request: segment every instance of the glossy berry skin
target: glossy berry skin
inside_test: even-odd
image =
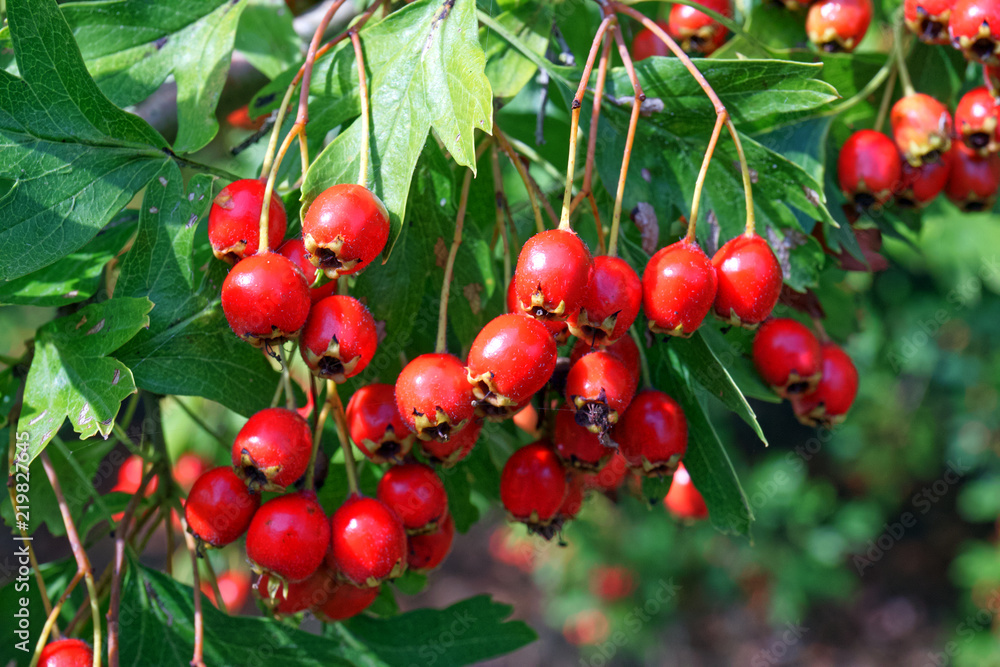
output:
[[[441,442],[435,439],[427,440],[419,440],[420,449],[431,463],[437,464],[446,469],[451,467],[468,456],[477,442],[483,427],[483,419],[474,419],[460,431],[451,435],[447,442]]]
[[[303,241],[314,265],[323,270],[329,278],[353,274],[362,270],[382,252],[388,239],[390,226],[388,212],[379,198],[365,187],[354,184],[337,184],[323,191],[312,203],[302,219]]]
[[[952,163],[945,191],[949,199],[964,212],[978,212],[991,209],[996,199],[998,188],[1000,188],[1000,155],[992,154],[984,158],[977,156],[963,143],[956,142],[952,150]]]
[[[330,525],[313,492],[299,492],[274,498],[261,505],[250,524],[247,533],[246,546],[247,556],[256,571],[268,573],[287,582],[303,581],[315,573],[322,563],[330,545]]]
[[[255,413],[244,425],[236,436],[231,452],[232,463],[238,475],[255,491],[282,491],[302,477],[308,466],[313,446],[312,434],[308,423],[297,412],[281,408],[268,408]]]
[[[576,517],[582,508],[584,497],[585,488],[583,475],[578,473],[570,473],[567,478],[567,493],[557,513],[557,522],[564,523]]]
[[[717,275],[711,261],[697,243],[683,239],[657,251],[650,259],[645,268],[642,279],[643,297],[643,309],[646,314],[651,332],[688,337],[696,331],[712,307],[716,295],[718,282]]]
[[[379,481],[377,492],[378,499],[397,515],[402,522],[408,534],[433,532],[448,511],[448,498],[442,481],[430,466],[419,463],[405,463],[390,467]]]
[[[521,448],[513,453],[506,463],[501,473],[500,494],[503,505],[514,520],[527,524],[530,529],[537,529],[550,524],[561,506],[568,491],[566,471],[548,442],[538,441]]]
[[[728,30],[712,17],[692,7],[676,4],[670,11],[668,23],[668,32],[686,52],[703,56],[708,56],[726,42]],[[729,0],[706,0],[700,4],[727,17],[731,17],[732,11]]]
[[[403,523],[389,507],[377,499],[352,495],[333,514],[330,521],[332,533],[332,546],[326,558],[327,565],[339,571],[349,581],[359,587],[375,587],[388,578],[398,577],[406,569],[407,539]]]
[[[714,310],[717,317],[732,324],[752,329],[770,315],[778,301],[783,280],[782,268],[767,242],[760,236],[742,234],[725,243],[715,254],[712,261],[718,275],[718,288],[714,304]]]
[[[895,201],[897,205],[907,208],[922,208],[931,202],[945,189],[950,173],[953,160],[954,151],[948,151],[942,155],[940,160],[936,162],[927,162],[919,167],[915,167],[904,161],[899,189]]]
[[[956,107],[954,123],[958,138],[979,155],[983,156],[1000,151],[1000,128],[997,123],[1000,118],[1000,104],[984,85],[969,91],[963,96]]]
[[[621,258],[603,255],[594,258],[593,269],[587,291],[579,311],[570,314],[567,323],[573,335],[601,346],[612,343],[625,335],[637,316],[642,302],[642,283],[634,269]]]
[[[340,383],[359,374],[368,366],[376,351],[378,344],[378,336],[374,320],[369,310],[356,298],[344,295],[332,295],[315,304],[310,312],[301,336],[300,346],[302,357],[314,375]]]
[[[949,32],[953,45],[962,51],[967,59],[991,66],[1000,65],[1000,0],[955,0],[949,19]]]
[[[920,166],[925,163],[938,161],[942,153],[948,150],[951,144],[952,124],[951,115],[945,106],[929,95],[918,93],[902,97],[893,105],[890,116],[894,140],[903,157],[913,166]]]
[[[467,360],[467,376],[475,399],[477,414],[494,419],[502,419],[513,414],[521,404],[541,389],[551,377],[556,365],[557,346],[548,329],[534,318],[518,314],[504,314],[495,318],[485,325],[472,343]]]
[[[850,356],[834,343],[829,342],[822,344],[822,378],[813,392],[795,397],[792,404],[796,416],[803,424],[811,426],[821,425],[829,427],[842,422],[853,403],[858,390],[859,376]]]
[[[231,183],[221,190],[214,200],[209,213],[208,228],[209,238],[215,257],[232,265],[244,258],[258,254],[261,210],[265,192],[265,183],[256,179],[243,179]],[[280,245],[285,235],[287,224],[286,212],[281,199],[272,193],[268,216],[268,247],[272,251]]]
[[[840,186],[849,202],[859,208],[866,209],[876,204],[886,204],[890,199],[902,176],[902,162],[896,145],[885,134],[872,130],[860,130],[851,135],[842,147],[838,159],[838,174]]]
[[[640,61],[653,56],[669,56],[670,52],[667,46],[648,28],[644,28],[637,33],[633,39],[631,47],[631,55],[634,62]],[[663,31],[667,32],[669,28],[667,21],[660,20],[655,22]]]
[[[408,548],[407,565],[409,570],[419,573],[425,573],[438,568],[450,552],[453,543],[455,530],[454,521],[450,515],[446,515],[436,530],[432,532],[415,535],[408,537]]]
[[[205,472],[214,466],[199,455],[190,452],[186,452],[180,455],[172,467],[171,472],[174,479],[183,491],[188,492],[199,477]]]
[[[687,448],[688,434],[687,421],[679,404],[667,394],[658,390],[646,389],[637,394],[611,435],[629,466],[637,469],[647,475],[665,475],[672,474]]]
[[[435,440],[445,443],[467,425],[474,416],[474,398],[464,365],[457,357],[449,354],[434,353],[421,355],[410,361],[397,378],[395,389],[396,405],[402,419],[420,440]]]
[[[283,587],[280,581],[271,578],[265,573],[255,583],[254,588],[258,596],[275,615],[288,615],[301,612],[322,604],[327,600],[332,590],[339,585],[333,572],[323,564],[309,577],[303,581],[290,583]]]
[[[313,608],[313,613],[322,621],[327,623],[345,620],[359,614],[370,606],[378,596],[381,587],[358,587],[346,582],[336,581],[325,602]]]
[[[624,365],[635,385],[638,386],[641,369],[640,353],[637,345],[631,336],[624,336],[613,344],[602,349],[618,358]],[[570,361],[571,367],[586,354],[596,350],[586,341],[579,339],[571,350]]]
[[[184,507],[185,518],[189,530],[199,542],[200,546],[221,547],[233,542],[245,533],[255,513],[260,506],[260,496],[250,491],[230,467],[218,467],[203,474],[195,483],[187,497]]]
[[[948,33],[949,20],[955,0],[904,0],[904,20],[908,29],[926,43],[931,44],[947,44],[951,42]]]
[[[616,450],[611,447],[602,444],[600,436],[591,432],[586,428],[577,424],[575,417],[575,411],[571,405],[565,404],[557,411],[553,436],[553,443],[556,453],[565,465],[582,471],[595,472],[600,469]]]
[[[566,321],[560,320],[543,319],[539,320],[550,332],[557,344],[565,343],[568,339],[570,334]],[[524,314],[518,306],[515,281],[512,279],[508,285],[506,296],[506,308],[508,313]]]
[[[274,252],[247,257],[232,268],[223,283],[221,294],[222,307],[228,323],[236,335],[255,346],[278,345],[297,336],[306,322],[311,304],[309,287],[300,269],[288,259]]]
[[[566,381],[565,394],[567,403],[575,409],[575,419],[579,425],[596,434],[606,433],[618,420],[631,401],[636,388],[634,380],[621,360],[613,354],[603,350],[598,350],[585,355],[571,367]]]
[[[360,388],[352,396],[346,408],[347,427],[352,441],[374,463],[398,462],[411,451],[415,436],[401,417],[396,405],[394,385],[374,383]]]
[[[871,23],[873,11],[871,0],[819,0],[811,5],[806,18],[806,31],[811,42],[825,52],[852,52],[864,37]]]
[[[310,288],[310,297],[313,304],[328,296],[336,293],[337,281],[331,280],[315,287],[310,286],[315,282],[318,270],[311,262],[301,238],[294,238],[286,241],[278,247],[277,253],[287,258],[296,264],[302,271]]]
[[[43,649],[38,660],[38,667],[92,667],[94,658],[91,646],[82,640],[76,639],[62,639],[48,643]]]
[[[784,398],[794,394],[807,393],[815,388],[820,379],[822,358],[820,342],[808,327],[792,319],[774,318],[761,325],[754,338],[752,352],[754,364],[762,379]]]
[[[519,255],[514,276],[516,297],[520,310],[538,319],[564,320],[579,308],[585,296],[593,265],[593,258],[582,240],[573,231],[557,229],[544,231],[533,236],[525,243]]]
[[[686,468],[681,463],[674,475],[669,491],[664,499],[664,506],[677,518],[685,520],[702,520],[708,517],[708,509],[700,492],[696,489]]]

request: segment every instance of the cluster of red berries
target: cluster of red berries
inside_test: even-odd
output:
[[[708,56],[724,44],[728,35],[728,29],[706,13],[687,5],[675,4],[671,9],[667,21],[656,21],[657,25],[674,39],[684,51],[692,55]],[[669,56],[670,52],[662,40],[649,29],[645,28],[637,33],[633,39],[630,54],[635,62],[653,56]],[[728,18],[732,18],[733,12],[730,0],[704,0],[700,4]]]
[[[950,44],[961,51],[968,61],[980,63],[989,68],[1000,66],[1000,3],[995,0],[904,0],[904,20],[907,28],[925,43],[941,45]]]

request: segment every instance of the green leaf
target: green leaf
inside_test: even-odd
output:
[[[301,58],[302,43],[295,31],[291,13],[283,0],[251,0],[240,18],[235,39],[235,48],[244,55],[252,66],[269,78],[274,79]]]
[[[489,596],[481,595],[464,600],[444,609],[418,609],[390,619],[357,617],[345,622],[346,628],[389,666],[408,667],[416,662],[444,667],[454,667],[471,664],[513,651],[535,640],[538,636],[522,621],[505,621],[513,611],[511,606],[493,602]]]
[[[99,433],[106,437],[110,432],[121,401],[136,390],[131,371],[121,361],[107,356],[127,343],[141,328],[149,325],[150,300],[143,298],[116,298],[109,301],[84,307],[76,313],[53,321],[40,328],[36,337],[34,357],[28,375],[18,430],[29,433],[29,460],[33,460],[57,432],[67,417],[82,440]]]
[[[150,95],[172,74],[177,84],[178,133],[173,147],[179,152],[193,152],[207,145],[219,130],[214,111],[228,73],[237,26],[248,0],[172,0],[168,2],[145,0],[105,0],[67,4],[63,10],[94,79],[113,102],[121,106],[136,104]]]
[[[10,0],[7,5],[11,37],[22,79],[0,70],[0,178],[7,181],[0,199],[0,282],[28,274],[83,246],[148,182],[168,157],[162,152],[166,142],[144,120],[118,109],[101,93],[87,72],[67,24],[54,0]]]
[[[494,88],[493,94],[496,98],[509,99],[517,95],[538,71],[537,63],[522,54],[506,40],[499,37],[491,28],[485,26],[480,29],[480,38],[487,58],[486,73]],[[548,46],[552,22],[552,11],[546,3],[528,3],[516,9],[495,16],[494,20],[505,28],[525,46],[539,57],[544,57]]]
[[[475,129],[492,133],[492,92],[484,71],[485,56],[478,42],[474,0],[456,0],[442,3],[438,0],[419,0],[392,13],[387,19],[363,32],[363,43],[367,65],[371,71],[371,158],[369,182],[389,210],[392,230],[383,256],[388,257],[401,231],[412,176],[428,134],[432,129],[456,162],[475,170],[474,139]],[[303,212],[320,192],[335,183],[357,181],[360,151],[360,123],[356,122],[319,155],[306,174],[303,190]]]

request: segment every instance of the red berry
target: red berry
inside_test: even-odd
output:
[[[929,44],[948,44],[950,40],[947,30],[950,16],[955,0],[904,0],[904,20],[909,30],[923,41]]]
[[[538,319],[549,319],[564,320],[579,308],[585,296],[593,264],[593,258],[583,242],[575,233],[569,230],[556,229],[544,231],[533,236],[524,245],[518,257],[514,278],[518,306],[522,312],[529,314]]]
[[[327,623],[345,620],[359,614],[370,606],[378,596],[381,587],[358,587],[346,582],[337,581],[329,592],[326,601],[313,609],[313,613],[322,621]]]
[[[954,123],[959,138],[971,149],[981,156],[1000,151],[1000,128],[997,123],[1000,118],[1000,104],[985,86],[968,91],[961,99],[956,107]]]
[[[566,380],[565,394],[567,402],[576,410],[575,418],[578,424],[596,434],[606,433],[609,428],[616,423],[631,401],[636,389],[635,380],[621,360],[612,353],[602,350],[598,350],[585,355],[571,367]]]
[[[956,142],[952,150],[952,163],[945,191],[949,199],[965,212],[975,212],[988,210],[992,207],[1000,187],[1000,154],[991,154],[984,158],[980,158],[963,143]]]
[[[266,572],[287,582],[303,581],[315,573],[322,563],[330,545],[330,527],[325,514],[312,492],[300,492],[274,498],[261,505],[253,518],[247,531],[246,548],[248,558],[257,572]]]
[[[217,577],[217,585],[225,607],[229,613],[236,613],[244,607],[249,597],[252,588],[249,575],[241,570],[230,570],[222,573]],[[205,581],[201,581],[201,592],[205,594],[215,607],[219,608],[214,589]]]
[[[242,259],[258,254],[261,209],[265,191],[265,183],[255,179],[242,179],[229,184],[215,197],[209,213],[208,228],[209,239],[216,257],[230,264],[235,264]],[[281,243],[286,231],[287,222],[285,209],[281,199],[272,193],[268,216],[268,246],[272,251]]]
[[[850,203],[860,208],[866,209],[876,204],[884,204],[890,200],[902,176],[902,162],[896,145],[885,134],[872,130],[861,130],[851,135],[842,147],[838,159],[838,174],[840,187]]]
[[[569,337],[569,330],[566,321],[562,320],[544,320],[539,320],[549,331],[558,344],[564,343]],[[523,314],[517,303],[516,286],[514,280],[510,280],[506,295],[506,308],[508,313],[512,313]]]
[[[347,426],[351,439],[364,454],[375,463],[398,462],[410,452],[415,436],[402,419],[396,405],[394,385],[373,383],[356,390],[348,403],[346,410]]]
[[[763,380],[784,398],[794,394],[806,393],[814,389],[821,376],[822,353],[819,341],[809,328],[792,319],[776,318],[765,322],[755,335],[752,351],[754,363]]]
[[[742,234],[725,243],[714,255],[712,262],[717,271],[718,285],[714,306],[716,316],[735,325],[754,328],[771,314],[779,298],[783,280],[782,268],[767,242],[759,236]]]
[[[298,613],[319,605],[326,601],[334,587],[339,585],[330,569],[323,564],[309,577],[302,581],[282,585],[281,581],[264,574],[255,583],[254,588],[258,596],[275,615],[288,615]]]
[[[822,378],[813,392],[796,396],[793,400],[793,408],[799,421],[810,426],[822,425],[828,427],[842,422],[853,403],[858,390],[859,376],[850,356],[833,342],[822,343]]]
[[[311,304],[309,287],[300,269],[288,259],[275,253],[267,253],[245,258],[231,269],[222,286],[221,300],[226,319],[236,335],[257,347],[268,345],[279,345],[298,335],[306,321]]]
[[[953,150],[942,154],[940,161],[934,162],[926,162],[919,167],[914,167],[904,160],[902,167],[902,176],[895,202],[900,206],[910,208],[921,208],[927,205],[943,191],[947,183],[951,170],[953,159]]]
[[[332,546],[326,558],[327,565],[340,571],[347,580],[361,587],[375,587],[386,579],[398,577],[406,568],[407,538],[403,523],[387,505],[376,499],[352,495],[331,516]]]
[[[255,513],[260,506],[260,496],[250,491],[241,479],[228,467],[218,467],[203,474],[195,483],[184,504],[185,517],[189,530],[199,542],[199,547],[221,547],[233,542],[245,533]]]
[[[664,506],[678,518],[689,520],[701,520],[708,517],[708,509],[701,494],[695,487],[686,468],[681,463],[674,475],[669,491],[664,499]]]
[[[300,343],[302,357],[314,375],[341,383],[361,373],[369,364],[377,349],[378,337],[374,319],[366,307],[353,297],[342,295],[331,295],[313,306],[303,330]]]
[[[463,429],[471,420],[474,412],[472,388],[468,381],[465,367],[459,359],[449,354],[436,353],[422,355],[410,361],[398,376],[395,387],[396,404],[400,415],[409,428],[422,440],[436,440],[446,444],[450,437]]]
[[[408,534],[433,532],[448,511],[448,498],[442,481],[430,466],[418,463],[406,463],[389,467],[379,482],[377,492],[378,499],[396,514],[402,522]]]
[[[302,219],[303,240],[314,265],[322,269],[329,278],[357,273],[373,261],[385,247],[390,229],[388,212],[380,199],[365,187],[354,184],[337,184],[323,191],[311,204]]]
[[[180,455],[172,467],[172,476],[183,491],[188,492],[199,477],[205,472],[212,467],[212,463],[191,452],[187,452]]]
[[[617,257],[599,256],[594,259],[593,269],[586,294],[579,311],[570,314],[567,323],[573,335],[601,346],[612,343],[625,335],[637,316],[642,300],[642,283],[634,269],[625,261]]]
[[[679,44],[683,50],[689,53],[708,56],[720,47],[726,40],[729,31],[715,19],[693,7],[677,4],[672,7],[669,15],[668,32]],[[727,17],[731,17],[732,11],[729,0],[705,0],[702,5]]]
[[[292,261],[302,270],[307,282],[310,286],[316,281],[318,269],[312,265],[307,251],[301,238],[294,238],[286,241],[277,249],[277,253]],[[312,305],[326,297],[336,293],[337,280],[330,280],[316,287],[309,287]]]
[[[546,441],[538,441],[521,448],[513,453],[506,463],[501,473],[500,496],[504,506],[514,520],[527,524],[529,529],[550,538],[554,532],[547,530],[551,525],[568,492],[566,472],[552,448]]]
[[[557,512],[557,516],[556,521],[561,525],[577,516],[582,508],[585,488],[583,475],[571,473],[568,477],[567,482],[567,492],[561,505]]]
[[[687,422],[680,405],[666,393],[651,388],[638,392],[610,436],[618,445],[621,453],[629,465],[648,475],[671,475],[687,448],[688,434]]]
[[[949,34],[955,47],[961,49],[966,58],[992,66],[1000,64],[1000,0],[955,0],[949,19]]]
[[[871,23],[873,10],[871,0],[819,0],[811,5],[806,18],[806,31],[811,42],[826,52],[850,52],[854,50],[865,35]]]
[[[281,491],[301,478],[307,468],[312,454],[313,440],[309,425],[297,412],[281,408],[268,408],[255,413],[244,425],[236,436],[231,452],[232,463],[237,473],[255,491]]]
[[[470,454],[480,435],[483,427],[483,419],[473,419],[473,421],[457,433],[453,433],[447,442],[441,442],[435,439],[419,441],[421,451],[428,458],[431,463],[439,464],[444,468],[449,468],[465,458]]]
[[[688,337],[699,327],[711,308],[716,295],[718,279],[711,261],[698,245],[683,239],[657,251],[647,263],[642,277],[643,297],[643,308],[648,319],[650,331]]]
[[[563,406],[557,411],[553,436],[553,443],[557,454],[566,465],[584,471],[594,471],[599,470],[615,451],[612,447],[602,444],[600,436],[577,424],[573,407],[567,404]]]
[[[90,645],[80,639],[62,639],[47,644],[43,649],[37,662],[38,667],[92,667],[94,658],[93,651]]]
[[[621,486],[629,472],[626,460],[618,450],[614,450],[612,457],[597,473],[589,473],[582,475],[584,486],[606,492],[613,492]]]
[[[631,55],[634,62],[637,62],[653,56],[668,56],[671,52],[664,42],[648,28],[644,28],[637,33],[633,39],[631,47]],[[668,22],[660,20],[655,22],[663,31],[668,32]]]
[[[640,355],[638,347],[634,340],[629,336],[624,336],[616,342],[604,348],[605,351],[619,359],[624,365],[635,385],[637,387],[640,379],[641,366]],[[570,368],[586,354],[596,349],[583,339],[577,341],[572,350],[570,357]]]
[[[438,567],[444,560],[450,552],[454,538],[455,528],[453,518],[446,514],[435,531],[411,536],[408,537],[408,553],[407,562],[409,570],[419,573],[426,573]]]
[[[477,414],[496,419],[502,419],[513,414],[523,402],[542,389],[551,377],[556,365],[557,346],[548,329],[535,319],[520,314],[505,314],[490,320],[474,340],[468,355],[467,376],[473,392]]]
[[[590,591],[597,597],[606,602],[614,602],[626,598],[635,590],[636,584],[634,572],[625,566],[598,566],[592,570],[590,578]]]
[[[905,159],[913,166],[920,166],[925,163],[938,161],[942,153],[950,148],[952,129],[952,118],[946,107],[931,96],[919,92],[899,99],[892,107],[891,120],[894,141]]]
[[[112,491],[130,494],[135,494],[138,490],[144,475],[145,460],[137,455],[131,455],[122,463],[117,472],[117,482]],[[158,476],[153,476],[147,484],[144,493],[147,497],[156,492],[158,485]]]

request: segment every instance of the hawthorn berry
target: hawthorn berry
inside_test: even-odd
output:
[[[717,251],[712,260],[718,276],[718,287],[714,303],[714,310],[717,317],[732,324],[752,329],[770,315],[778,301],[783,281],[782,269],[774,253],[766,241],[758,235],[741,234],[727,242]]]
[[[373,383],[360,388],[354,392],[346,408],[346,420],[350,438],[366,457],[376,463],[398,462],[411,451],[415,436],[401,417],[395,401],[395,386],[388,384]]]
[[[260,573],[268,573],[278,579],[291,583],[307,579],[320,567],[330,546],[331,538],[330,526],[314,492],[304,491],[274,498],[261,505],[254,516],[247,531],[246,552],[254,570]]]
[[[449,553],[453,544],[455,529],[453,517],[449,514],[443,518],[435,531],[426,533],[409,536],[408,541],[407,569],[419,573],[426,573],[436,568],[442,563]]]
[[[122,463],[117,472],[117,482],[110,490],[110,492],[119,492],[134,495],[138,490],[142,480],[145,462],[139,455],[131,455]],[[155,493],[158,486],[158,476],[154,475],[145,486],[144,497],[148,497]],[[116,522],[121,520],[124,515],[124,511],[112,514],[112,519]]]
[[[370,606],[378,596],[381,587],[358,587],[348,582],[335,581],[334,585],[329,592],[325,602],[313,608],[313,612],[321,621],[329,623],[345,620],[359,614]]]
[[[303,359],[314,375],[341,383],[361,373],[369,364],[377,349],[378,337],[374,320],[369,310],[359,301],[353,297],[344,295],[332,295],[321,300],[312,307],[301,336],[300,347]]]
[[[352,494],[333,514],[330,521],[332,544],[326,558],[327,565],[341,573],[347,580],[359,587],[375,587],[386,579],[398,577],[406,569],[407,539],[404,525],[396,513],[380,500]]]
[[[614,342],[626,334],[638,314],[642,301],[643,285],[634,269],[623,259],[604,255],[594,258],[593,268],[585,296],[578,311],[571,313],[567,321],[568,327],[574,336],[590,341],[594,345],[603,346]]]
[[[488,322],[474,340],[469,351],[467,363],[467,377],[474,396],[477,414],[494,419],[502,419],[513,414],[526,401],[549,381],[556,366],[557,346],[548,329],[538,321],[522,314],[503,314]]]
[[[652,389],[638,392],[611,434],[627,464],[649,476],[658,476],[672,474],[687,448],[688,430],[686,418],[679,404],[664,392]]]
[[[232,182],[221,190],[214,200],[209,213],[208,226],[208,235],[215,257],[232,265],[245,258],[258,254],[261,210],[265,192],[265,183],[256,179],[244,179]],[[286,211],[280,198],[272,192],[268,215],[268,247],[272,250],[281,244],[286,232],[287,222]]]
[[[68,638],[48,643],[42,650],[37,663],[38,667],[92,667],[94,659],[93,650],[89,644],[81,640]]]
[[[689,53],[708,56],[725,43],[729,31],[714,18],[691,6],[675,4],[670,11],[668,23],[668,32],[679,44],[683,50]],[[731,17],[732,9],[729,0],[703,0],[702,5],[727,17]]]
[[[902,177],[902,162],[896,145],[885,135],[879,132],[867,129],[854,132],[841,148],[838,158],[838,174],[840,187],[851,204],[861,209],[867,209],[877,204],[885,204],[890,200]]]
[[[954,122],[957,135],[971,149],[981,156],[1000,151],[1000,128],[997,123],[1000,118],[1000,104],[987,87],[981,86],[966,93],[960,100],[956,108]]]
[[[565,320],[552,320],[545,319],[539,320],[550,332],[557,344],[563,344],[569,337],[569,330]],[[508,313],[524,314],[518,305],[515,281],[511,280],[508,284],[506,296],[506,308]]]
[[[687,520],[701,520],[708,517],[708,509],[701,494],[695,487],[688,472],[682,462],[675,473],[669,490],[664,499],[664,506],[677,518]]]
[[[205,472],[212,467],[212,464],[196,454],[189,452],[182,453],[173,465],[171,471],[174,479],[182,490],[188,492],[199,477]]]
[[[328,278],[354,274],[364,269],[382,252],[388,239],[390,229],[388,212],[380,199],[372,192],[363,186],[354,184],[337,184],[323,191],[310,205],[302,219],[303,241],[313,264],[324,271]]]
[[[377,489],[377,498],[400,518],[408,534],[432,532],[437,529],[439,523],[448,512],[448,500],[444,484],[432,468],[420,463],[406,463],[390,467],[380,479]]]
[[[857,371],[849,355],[834,343],[825,341],[822,345],[822,377],[815,390],[809,393],[795,396],[792,401],[793,409],[799,421],[806,425],[812,426],[821,425],[830,427],[843,421],[854,401],[858,390],[859,378]]]
[[[313,439],[308,422],[296,412],[282,408],[267,408],[256,413],[245,423],[236,436],[231,452],[232,463],[237,473],[253,491],[282,491],[302,477],[308,467],[313,447]]]
[[[952,118],[946,107],[934,98],[922,93],[915,93],[899,99],[893,106],[890,115],[894,141],[904,158],[913,166],[920,166],[925,163],[938,161],[942,153],[948,150],[951,144]]]
[[[189,532],[193,534],[202,550],[207,547],[221,547],[233,542],[245,533],[254,515],[260,506],[260,496],[249,489],[230,467],[218,467],[205,473],[195,482],[184,504],[184,513]]]
[[[697,243],[683,239],[657,251],[650,259],[645,268],[642,279],[643,295],[643,308],[647,317],[650,330],[657,333],[688,337],[699,327],[710,310],[716,296],[718,280],[716,271],[711,261]]]
[[[257,347],[279,345],[299,334],[307,319],[311,303],[309,287],[301,271],[291,260],[275,253],[266,253],[245,258],[232,268],[223,283],[221,294],[221,302],[226,319],[236,335]]]
[[[596,434],[606,433],[618,420],[629,404],[635,392],[636,384],[633,377],[620,359],[612,353],[602,350],[596,350],[585,355],[572,365],[566,380],[565,394],[567,403],[575,409],[575,419],[579,425]]]
[[[629,473],[629,469],[626,461],[619,450],[615,449],[610,459],[596,473],[586,473],[581,476],[585,487],[599,490],[608,493],[613,492],[619,488],[625,480]]]
[[[809,328],[793,319],[783,318],[774,318],[763,323],[755,335],[752,350],[754,364],[762,378],[777,393],[784,398],[794,394],[806,393],[814,389],[821,376],[822,353],[819,341]]]
[[[312,287],[316,280],[318,270],[311,262],[307,251],[301,238],[294,238],[286,241],[275,251],[295,263],[302,271],[310,288],[310,295],[311,303],[315,304],[320,300],[336,293],[337,280],[330,280],[321,285]]]
[[[897,195],[895,200],[898,205],[907,208],[921,208],[927,205],[943,191],[948,181],[953,160],[953,151],[948,151],[936,162],[926,162],[919,167],[914,167],[904,160],[902,164],[902,175]]]
[[[254,587],[258,596],[274,615],[288,615],[298,613],[322,604],[327,600],[332,590],[339,585],[333,572],[323,564],[307,579],[282,586],[280,581],[272,578],[265,574],[258,579]]]
[[[953,45],[961,50],[967,59],[993,66],[1000,64],[1000,0],[956,0],[949,16],[948,29]]]
[[[631,46],[631,55],[634,62],[637,62],[653,56],[670,56],[670,50],[662,40],[648,28],[643,28],[634,36]],[[656,23],[663,31],[668,32],[669,28],[667,21],[658,20]]]
[[[240,570],[228,570],[218,575],[216,582],[225,608],[231,613],[236,613],[244,607],[250,595],[252,588],[249,575],[245,572]],[[216,608],[220,607],[214,590],[208,582],[202,580],[201,587],[201,592],[205,594]]]
[[[978,212],[991,209],[995,201],[1000,183],[1000,155],[994,153],[984,157],[980,157],[970,150],[964,143],[956,142],[951,152],[952,156],[951,168],[945,189],[945,193],[952,202],[965,212]]]
[[[599,435],[578,424],[575,418],[575,412],[572,405],[567,404],[557,410],[553,435],[553,443],[556,453],[565,465],[584,471],[598,471],[616,450],[603,444]]]
[[[811,5],[807,15],[805,27],[810,41],[822,50],[831,53],[853,51],[864,37],[871,23],[873,11],[871,0],[818,0]]]
[[[441,442],[435,439],[427,440],[419,440],[420,450],[428,459],[432,463],[440,465],[444,468],[449,468],[469,455],[476,443],[483,428],[483,419],[474,418],[470,423],[457,433],[453,433],[446,442]]]
[[[593,265],[593,258],[583,241],[571,230],[556,229],[542,232],[533,236],[524,244],[518,258],[514,276],[516,297],[519,310],[538,319],[564,320],[578,309],[585,296]]]
[[[929,44],[947,44],[951,42],[948,33],[949,19],[955,0],[904,0],[904,20],[908,29],[922,41]]]
[[[450,437],[465,428],[474,415],[474,398],[464,365],[456,356],[443,353],[423,354],[410,361],[398,376],[395,387],[396,406],[402,419],[420,440],[436,440],[446,444]]]
[[[547,441],[538,441],[516,450],[507,461],[501,473],[500,496],[502,502],[512,519],[526,524],[530,530],[549,538],[554,534],[552,523],[568,492],[567,473],[552,448]]]
[[[562,503],[557,511],[556,518],[554,522],[561,526],[576,517],[582,508],[585,488],[584,483],[584,478],[582,474],[571,472],[567,478],[567,492]]]
[[[619,359],[624,365],[635,385],[638,386],[641,370],[641,365],[639,348],[631,336],[624,336],[616,342],[604,348],[605,351]],[[580,358],[596,349],[587,341],[579,339],[572,349],[569,360],[571,368]]]

